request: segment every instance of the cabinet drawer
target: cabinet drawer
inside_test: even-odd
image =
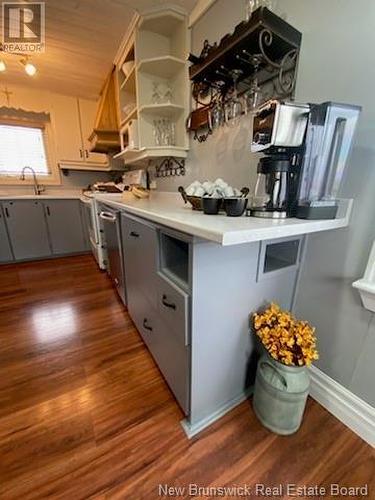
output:
[[[189,295],[178,287],[171,281],[159,272],[157,280],[157,294],[158,310],[161,318],[171,329],[177,340],[183,343],[184,346],[189,345],[190,341],[189,337]]]
[[[189,407],[189,396],[190,350],[181,343],[172,332],[170,326],[163,322],[158,313],[148,302],[142,293],[136,291],[128,298],[128,306],[129,312],[143,340],[148,348],[165,379],[184,412],[188,415]]]

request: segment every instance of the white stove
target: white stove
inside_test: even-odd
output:
[[[104,238],[104,234],[101,221],[99,217],[99,212],[97,200],[95,199],[96,194],[103,194],[103,192],[85,191],[81,197],[81,200],[86,210],[85,214],[88,226],[88,230],[91,249],[100,269],[105,271],[107,267],[107,253]],[[111,196],[111,193],[104,193],[108,196]],[[118,196],[117,192],[114,196]]]

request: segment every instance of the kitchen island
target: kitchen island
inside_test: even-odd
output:
[[[193,236],[215,242],[225,246],[247,243],[280,237],[299,235],[341,228],[348,226],[352,209],[353,200],[341,200],[340,206],[337,218],[333,220],[305,220],[293,218],[280,220],[250,217],[228,217],[224,215],[207,216],[203,212],[192,210],[190,205],[183,202],[180,195],[173,193],[162,193],[156,192],[148,199],[139,199],[130,194],[96,194],[96,199],[109,204],[113,207],[123,210],[135,215],[189,234]]]
[[[238,404],[251,393],[257,358],[254,339],[250,330],[250,314],[271,301],[277,302],[284,308],[292,310],[302,264],[306,234],[342,228],[349,224],[352,200],[342,200],[337,220],[309,221],[294,219],[277,221],[244,217],[230,218],[224,215],[211,216],[191,210],[178,195],[170,193],[153,193],[148,200],[137,200],[130,193],[125,195],[96,195],[97,203],[105,210],[105,206],[119,210],[127,303],[130,315],[186,416],[183,426],[188,436],[194,435]]]

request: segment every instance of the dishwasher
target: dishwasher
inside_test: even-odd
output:
[[[123,265],[122,248],[121,228],[120,219],[120,212],[101,204],[99,212],[99,216],[102,228],[104,232],[104,242],[107,252],[107,272],[113,282],[122,301],[126,306],[126,297],[125,278]]]

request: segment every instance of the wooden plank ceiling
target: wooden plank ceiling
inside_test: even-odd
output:
[[[97,97],[108,73],[117,50],[129,24],[135,12],[154,6],[170,3],[164,0],[46,0],[46,49],[44,53],[33,56],[32,61],[37,66],[38,72],[36,76],[32,78],[25,74],[24,69],[15,56],[4,56],[8,71],[0,74],[0,87],[15,85],[30,86],[30,88],[45,89],[55,92],[89,98]],[[196,0],[179,0],[173,3],[183,6],[189,12],[193,7]]]

